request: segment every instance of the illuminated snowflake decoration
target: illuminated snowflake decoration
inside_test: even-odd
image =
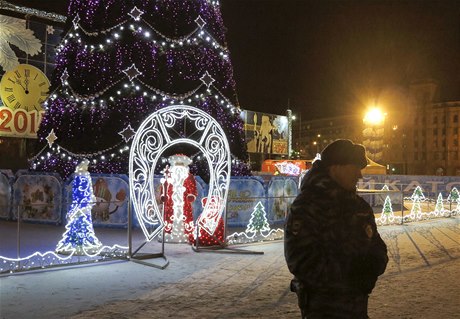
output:
[[[206,21],[204,21],[204,20],[201,16],[197,16],[199,17],[194,20],[201,30],[202,29],[204,29],[202,28],[206,25]]]
[[[144,12],[139,9],[135,6],[128,14],[130,16],[136,21],[139,21],[141,17],[144,13]]]
[[[207,86],[208,90],[209,88],[215,80],[209,73],[207,70],[206,73],[199,79]]]
[[[133,138],[135,134],[135,132],[133,128],[129,125],[128,126],[118,133],[118,134],[122,136],[125,142],[127,142]]]
[[[73,20],[72,22],[74,26],[75,29],[78,29],[79,28],[79,24],[80,20],[79,14],[77,14]]]
[[[224,132],[219,123],[207,113],[194,107],[183,105],[173,105],[162,109],[150,115],[141,125],[137,131],[130,150],[129,167],[130,190],[135,213],[146,239],[150,241],[162,232],[164,225],[163,215],[155,199],[154,176],[154,169],[167,149],[178,144],[186,144],[191,145],[199,149],[206,159],[209,167],[210,176],[208,198],[207,202],[198,220],[199,225],[207,232],[212,235],[216,229],[218,220],[224,211],[230,181],[231,155],[228,142]],[[176,128],[187,123],[188,136],[182,136],[178,137]],[[217,210],[212,198],[218,198],[222,201]]]
[[[130,81],[131,81],[137,77],[142,74],[136,67],[134,63],[130,66],[130,67],[122,71],[128,76],[128,77]]]
[[[47,34],[54,34],[55,30],[53,26],[49,25],[47,25],[46,30]]]
[[[54,132],[54,128],[53,128],[46,138],[46,139],[48,143],[49,147],[53,147],[52,146],[54,142],[57,138],[56,134]]]

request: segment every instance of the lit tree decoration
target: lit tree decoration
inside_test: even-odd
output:
[[[252,233],[261,232],[259,233],[270,231],[270,227],[267,219],[265,210],[263,205],[260,201],[255,206],[248,224],[246,230],[247,233]]]
[[[416,219],[414,218],[421,219],[422,217],[422,211],[420,202],[425,200],[425,197],[422,190],[420,186],[417,186],[414,191],[411,197],[412,202],[413,200],[413,204],[409,217],[412,219]]]
[[[77,167],[75,171],[75,177],[73,183],[73,200],[69,211],[67,214],[67,221],[66,230],[61,240],[58,244],[56,249],[57,253],[66,254],[85,255],[97,253],[101,249],[102,245],[99,241],[94,232],[91,214],[91,210],[94,205],[96,200],[93,193],[91,177],[88,171],[89,160],[84,159]]]
[[[68,177],[82,158],[90,159],[92,172],[103,173],[127,173],[129,169],[129,151],[133,141],[124,129],[131,127],[136,131],[144,120],[153,113],[174,105],[186,105],[197,108],[214,118],[221,126],[229,142],[232,156],[231,175],[238,176],[250,175],[244,132],[244,123],[240,116],[232,65],[225,39],[225,30],[218,1],[200,0],[146,0],[141,2],[123,1],[84,1],[76,0],[69,3],[67,29],[57,52],[56,66],[51,83],[50,97],[46,102],[46,111],[37,134],[40,142],[46,142],[45,137],[53,130],[60,140],[51,145],[46,145],[31,161],[31,170],[58,172],[64,178]],[[206,182],[211,172],[205,158],[196,156],[191,167],[192,174],[201,176]],[[179,146],[168,154],[185,153],[191,156],[197,150],[186,146],[182,151]],[[174,127],[179,136],[187,132],[186,127]],[[162,167],[158,167],[157,175]]]
[[[383,207],[381,218],[382,223],[384,223],[388,220],[389,224],[393,222],[395,218],[390,197],[391,196],[386,196]]]
[[[452,188],[448,196],[447,201],[450,203],[457,203],[457,204],[456,208],[452,209],[451,212],[451,213],[456,214],[460,212],[460,194],[457,188],[455,187],[453,188]]]
[[[443,198],[441,193],[439,193],[436,203],[435,209],[434,214],[435,212],[435,216],[443,216],[445,212],[443,201]]]

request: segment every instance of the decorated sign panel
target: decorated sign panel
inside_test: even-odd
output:
[[[230,227],[246,227],[249,221],[255,206],[260,202],[264,205],[266,201],[264,184],[262,179],[254,177],[232,177],[230,184],[227,207],[227,225]]]
[[[92,217],[93,225],[98,226],[111,226],[126,227],[128,223],[128,213],[129,187],[126,175],[106,175],[92,174],[93,195],[95,196],[96,202],[91,211]],[[72,183],[70,179],[66,186],[67,212],[72,202]]]
[[[297,195],[298,193],[298,186],[296,178],[286,177],[273,177],[270,181],[268,186],[267,195],[267,216],[270,221],[277,222],[284,222],[286,216],[290,205]]]
[[[288,120],[287,116],[260,113],[246,110],[240,112],[244,122],[246,140],[248,149],[248,152],[254,153],[275,154],[288,154]]]
[[[11,187],[9,182],[9,178],[4,174],[0,173],[0,218],[5,219],[7,219],[11,216],[9,216],[11,208]]]
[[[22,220],[27,221],[47,222],[59,224],[61,222],[62,186],[59,176],[53,175],[29,175],[25,174],[18,177],[13,186],[13,192],[14,196],[13,205],[13,216],[18,219],[18,211]]]

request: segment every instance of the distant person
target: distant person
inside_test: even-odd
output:
[[[285,230],[285,256],[289,270],[294,276],[291,285],[291,290],[297,292],[299,304],[303,318],[313,319],[318,318],[346,318],[355,319],[368,318],[367,313],[368,296],[373,289],[379,275],[384,273],[388,261],[386,245],[378,234],[372,209],[366,201],[356,194],[356,184],[361,176],[361,171],[367,164],[364,147],[348,140],[340,139],[329,144],[321,153],[321,159],[316,160],[302,181],[300,192],[292,204],[287,219]]]

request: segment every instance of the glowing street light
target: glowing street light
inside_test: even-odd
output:
[[[365,124],[370,125],[380,125],[384,123],[386,114],[382,112],[382,110],[377,107],[373,107],[366,113],[363,120]]]
[[[383,158],[383,150],[384,128],[384,124],[386,115],[379,107],[373,107],[368,110],[363,119],[363,123],[366,125],[363,131],[363,145],[365,146],[369,156],[371,158],[375,161],[381,161]]]

